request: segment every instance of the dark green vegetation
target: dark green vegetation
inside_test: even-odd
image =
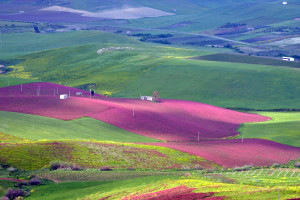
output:
[[[233,54],[213,54],[209,55],[206,55],[192,58],[195,59],[201,60],[216,61],[224,62],[243,63],[253,64],[264,65],[282,66],[291,67],[300,68],[300,63],[288,62],[279,60],[264,58],[254,56],[250,56]]]
[[[299,132],[300,128],[300,112],[258,112],[258,114],[270,117],[272,118],[272,120],[264,122],[244,124],[239,130],[244,138],[259,138],[266,139],[278,142],[284,144],[300,147],[300,136]],[[242,138],[242,135],[239,135],[238,138]]]
[[[133,133],[103,122],[98,120],[86,117],[69,121],[65,121],[56,119],[38,116],[19,113],[8,112],[0,111],[0,120],[3,124],[0,128],[0,132],[9,134],[13,136],[30,140],[50,140],[73,139],[78,139],[85,140],[90,139],[98,141],[132,142],[157,142],[158,140],[153,139],[149,138],[139,135]],[[15,126],[16,123],[19,126]]]

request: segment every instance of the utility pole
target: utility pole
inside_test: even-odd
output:
[[[69,99],[71,96],[70,90],[69,89]]]
[[[133,109],[133,118],[135,115],[134,110],[134,106]]]
[[[244,137],[244,133],[242,131],[242,142],[243,144]]]
[[[21,83],[21,93],[23,90],[22,84]]]
[[[90,99],[91,97],[91,88],[90,90]]]
[[[198,143],[200,140],[200,133],[198,129]]]

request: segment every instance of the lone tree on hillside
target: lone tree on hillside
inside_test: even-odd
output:
[[[160,92],[156,91],[155,90],[152,94],[152,96],[154,99],[154,101],[157,101],[160,97],[159,93],[160,95]]]

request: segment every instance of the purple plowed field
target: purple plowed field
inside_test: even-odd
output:
[[[244,139],[243,144],[241,139],[229,139],[225,140],[202,142],[193,142],[189,143],[185,142],[177,143],[155,143],[155,145],[166,147],[189,153],[195,155],[206,158],[206,159],[226,167],[242,166],[251,164],[257,166],[269,166],[275,163],[283,164],[288,162],[290,160],[294,160],[300,157],[300,147],[294,147],[282,144],[267,140],[259,139]]]
[[[97,95],[90,99],[88,91],[83,91],[84,97],[74,97],[74,93],[81,90],[49,83],[31,83],[23,85],[23,92],[20,85],[3,88],[0,88],[0,110],[5,111],[10,111],[37,115],[66,120],[87,116],[100,120],[135,133],[149,137],[169,141],[195,141],[198,136],[198,130],[200,139],[211,139],[228,137],[237,135],[236,129],[238,128],[240,123],[263,121],[270,119],[259,115],[242,113],[209,105],[196,102],[176,100],[162,100],[158,103],[133,99],[108,98]],[[59,94],[63,93],[68,94],[69,89],[71,92],[71,99],[59,100],[58,94],[53,95],[58,86]],[[40,86],[41,95],[37,96],[37,87]]]

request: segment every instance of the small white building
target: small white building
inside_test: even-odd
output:
[[[282,60],[287,61],[294,61],[294,58],[292,57],[282,57]]]
[[[82,96],[83,95],[82,92],[76,92],[77,97],[78,96]]]
[[[154,101],[154,97],[150,96],[141,96],[141,100],[143,100]]]
[[[285,1],[282,2],[283,5],[287,5],[289,3]]]
[[[61,94],[60,97],[60,99],[68,99],[68,95],[66,94]]]

